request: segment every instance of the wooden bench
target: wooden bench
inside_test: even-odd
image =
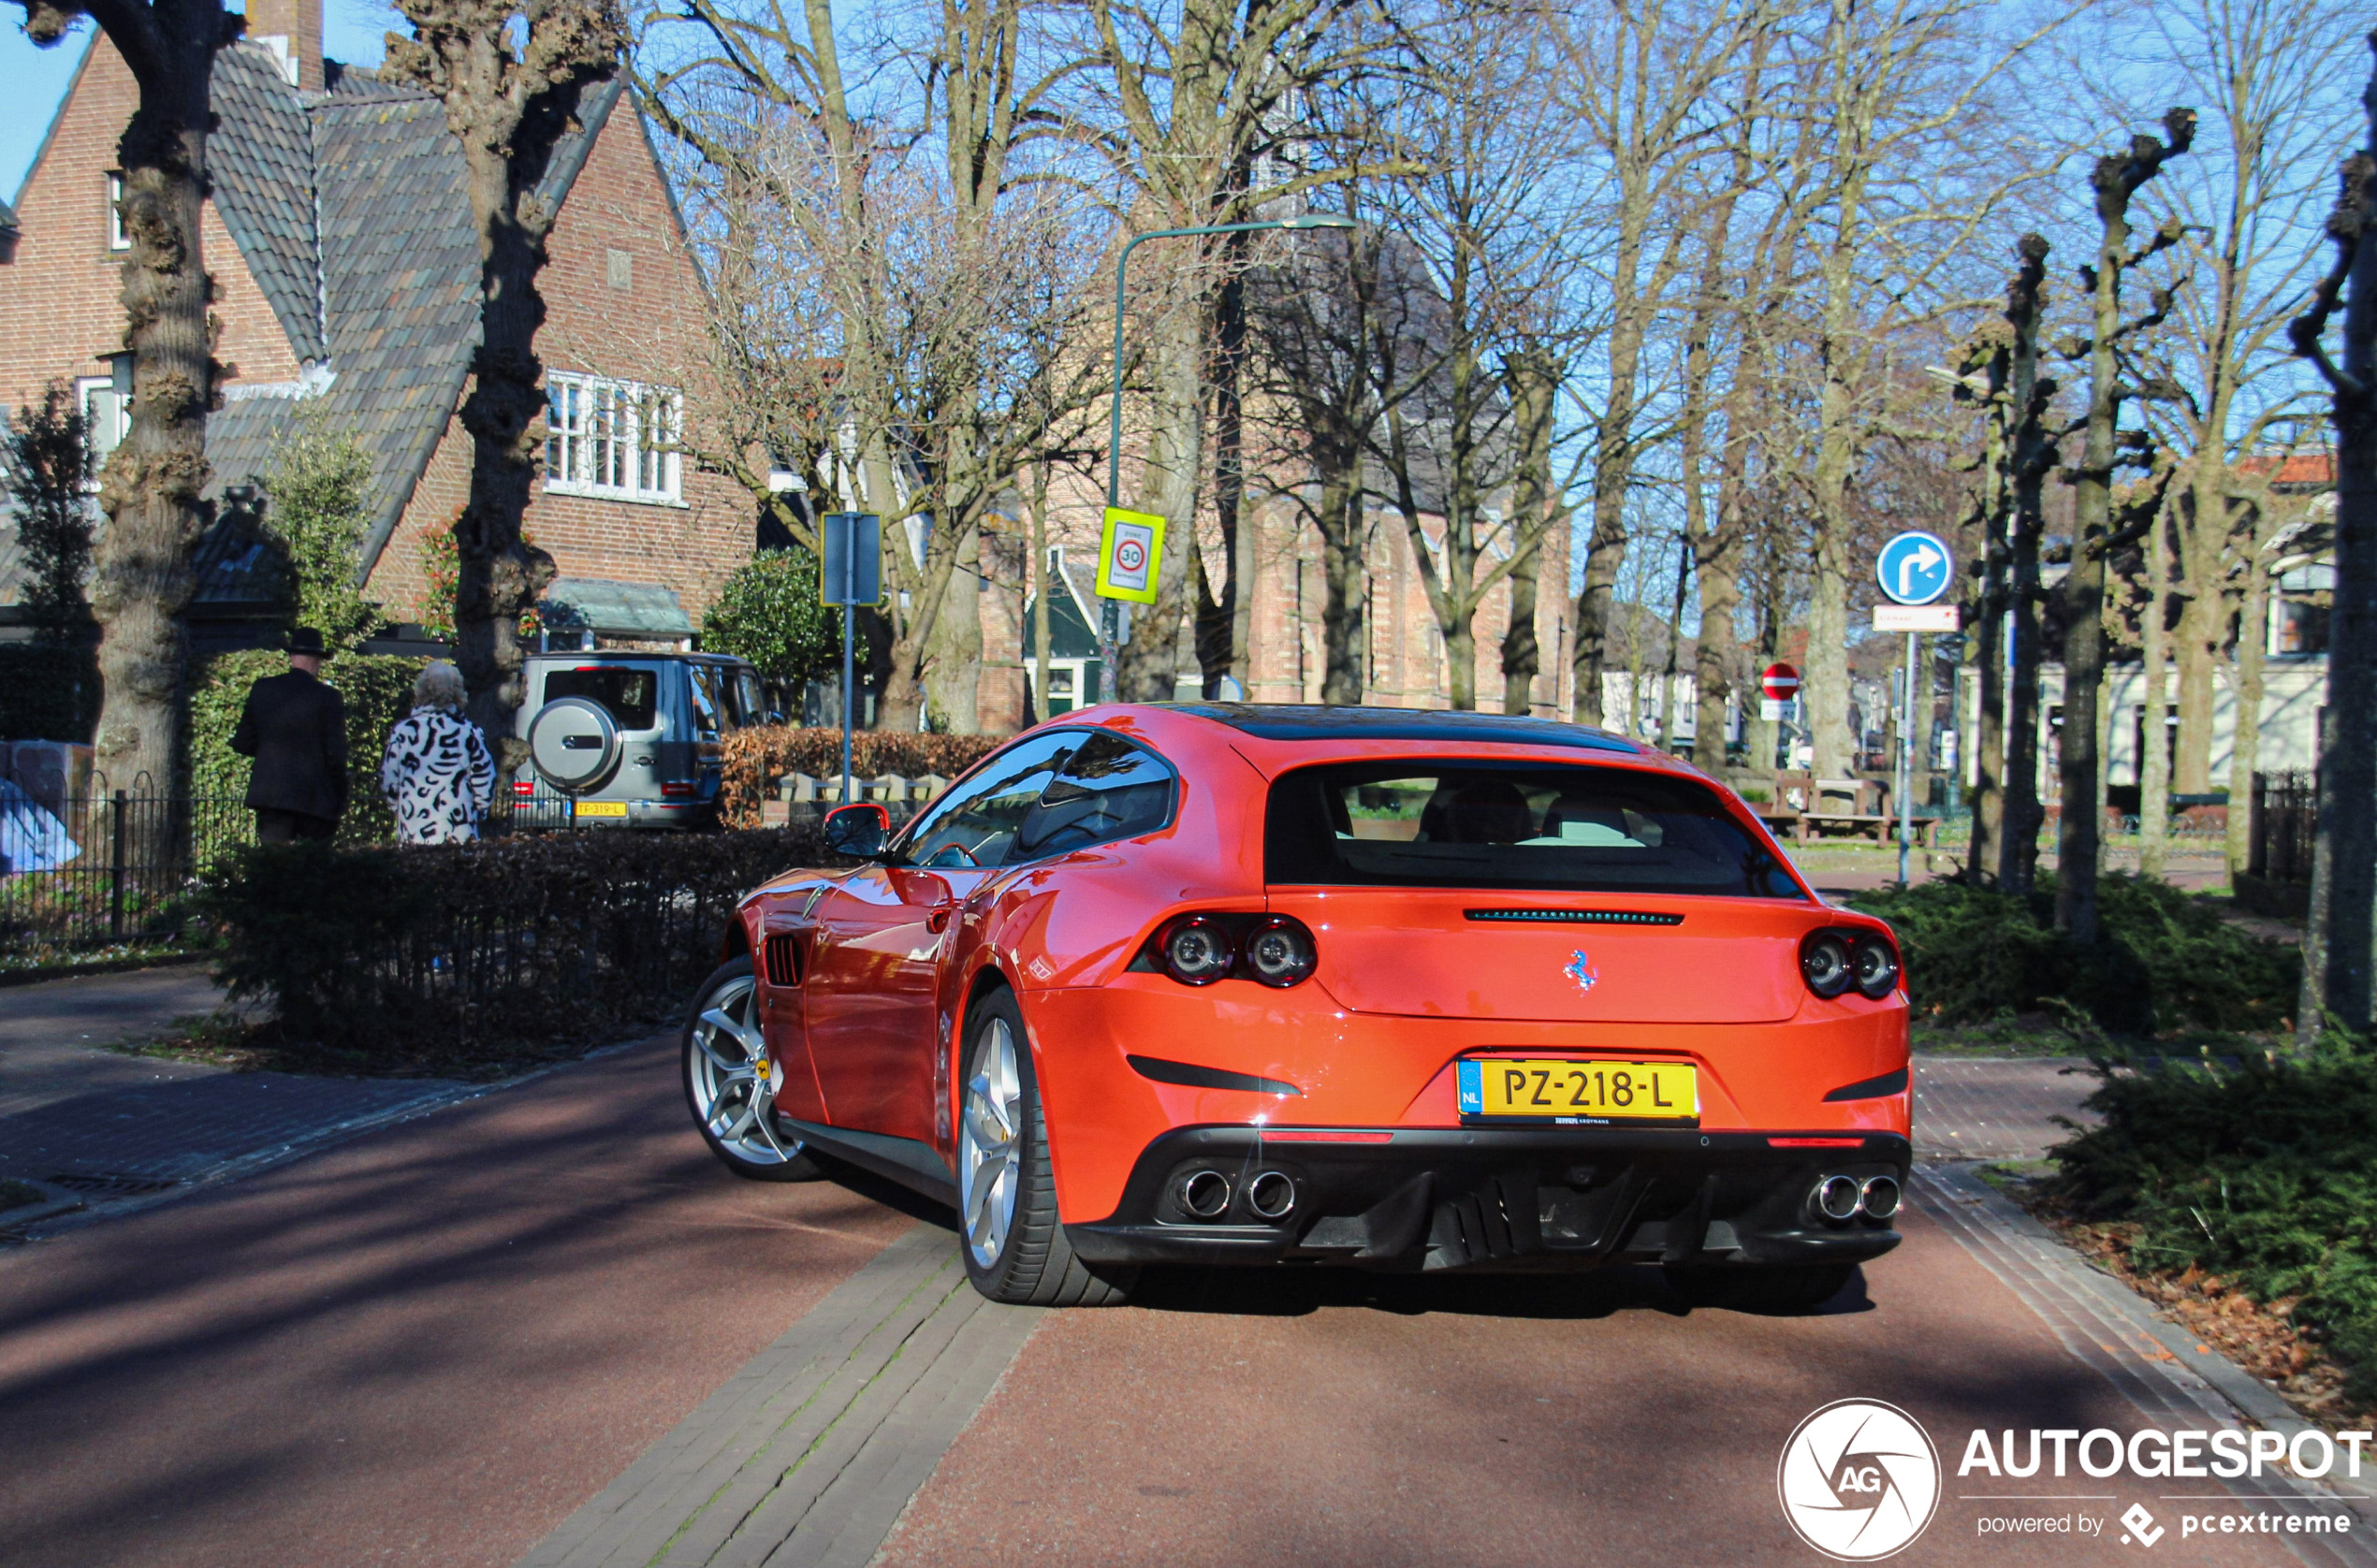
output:
[[[1820,779],[1806,772],[1776,772],[1772,805],[1760,808],[1761,818],[1779,833],[1778,824],[1787,821],[1796,843],[1806,844],[1818,837],[1836,835],[1870,838],[1880,845],[1893,841],[1898,830],[1898,817],[1888,808],[1888,787],[1878,781],[1856,778]],[[1929,849],[1939,815],[1918,811],[1911,821],[1916,843]]]

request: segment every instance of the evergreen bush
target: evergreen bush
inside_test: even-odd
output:
[[[2283,1029],[2296,1003],[2300,958],[2293,948],[2260,938],[2225,920],[2205,901],[2157,880],[2115,871],[2100,879],[2101,940],[2092,949],[2075,945],[2053,928],[2054,882],[2047,874],[2028,898],[1946,880],[1858,895],[1853,905],[1889,922],[1902,948],[1911,1002],[1918,1019],[1943,1024],[1981,1023],[2008,1010],[2027,1013],[2067,1004],[2110,1032],[2136,1034],[2188,1027],[2230,1031]]]
[[[2248,1058],[2238,1065],[2172,1066],[2147,1072],[2111,1072],[2087,1104],[2106,1119],[2056,1150],[2062,1199],[2081,1217],[2132,1224],[2131,1261],[2143,1270],[2172,1275],[2193,1268],[2222,1276],[2265,1304],[2293,1299],[2292,1320],[2326,1339],[2350,1371],[2345,1393],[2359,1402],[2377,1399],[2377,1063],[2363,1050],[2332,1042],[2304,1058]]]

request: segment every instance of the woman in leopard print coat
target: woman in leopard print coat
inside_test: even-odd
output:
[[[381,768],[381,790],[396,813],[401,842],[411,844],[466,842],[477,837],[477,825],[492,803],[495,765],[480,730],[461,714],[466,689],[457,667],[447,661],[427,664],[414,685],[414,711],[391,730]]]

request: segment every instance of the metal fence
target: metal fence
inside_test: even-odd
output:
[[[2311,882],[2317,827],[2316,777],[2307,771],[2253,775],[2253,821],[2248,864],[2250,876],[2270,882],[2307,885]]]
[[[231,852],[256,841],[254,812],[237,798],[139,795],[120,791],[17,805],[0,818],[0,957],[78,952],[121,945],[157,946],[189,939],[200,885]],[[570,826],[570,803],[565,799],[499,794],[480,830],[485,836]],[[366,844],[386,840],[352,825],[341,834],[341,842]]]

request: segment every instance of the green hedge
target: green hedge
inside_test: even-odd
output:
[[[2247,1059],[2239,1067],[2170,1067],[2151,1072],[2110,1074],[2087,1104],[2106,1120],[2056,1150],[2063,1198],[2083,1217],[2134,1224],[2131,1260],[2143,1270],[2176,1274],[2193,1267],[2224,1277],[2265,1304],[2293,1297],[2292,1320],[2324,1337],[2351,1371],[2345,1393],[2356,1401],[2377,1400],[2377,1063],[2355,1050],[2330,1046],[2304,1059]]]
[[[102,691],[94,647],[0,644],[0,739],[38,739],[89,744],[95,732]]]
[[[469,845],[349,849],[323,845],[250,846],[208,888],[204,904],[224,943],[216,975],[237,997],[270,1000],[279,1037],[367,1060],[376,1071],[409,1063],[429,1070],[458,1059],[507,1059],[620,1034],[624,1026],[657,1023],[717,965],[721,938],[739,895],[781,870],[824,858],[813,829],[699,835],[620,832],[521,834]]]
[[[383,841],[394,835],[393,817],[379,796],[378,772],[388,732],[411,710],[411,686],[426,660],[400,656],[347,654],[329,661],[323,677],[341,691],[346,706],[350,798],[340,829],[341,841],[352,844]],[[238,799],[245,796],[252,763],[231,749],[230,745],[249,690],[256,681],[287,669],[286,654],[256,648],[218,655],[207,662],[194,686],[190,719],[191,792],[198,797]]]
[[[1946,880],[1858,895],[1851,903],[1889,922],[1903,949],[1911,1002],[1918,1018],[1943,1024],[1985,1022],[2005,1012],[2034,1012],[2060,1002],[2077,1009],[2106,1029],[2129,1035],[2192,1027],[2229,1031],[2265,1031],[2283,1028],[2297,1003],[2300,956],[2292,947],[2261,939],[2233,924],[2205,901],[2153,879],[2109,872],[2100,880],[2101,941],[2093,948],[2079,948],[2053,930],[2053,877],[2044,875],[2028,899]]]

